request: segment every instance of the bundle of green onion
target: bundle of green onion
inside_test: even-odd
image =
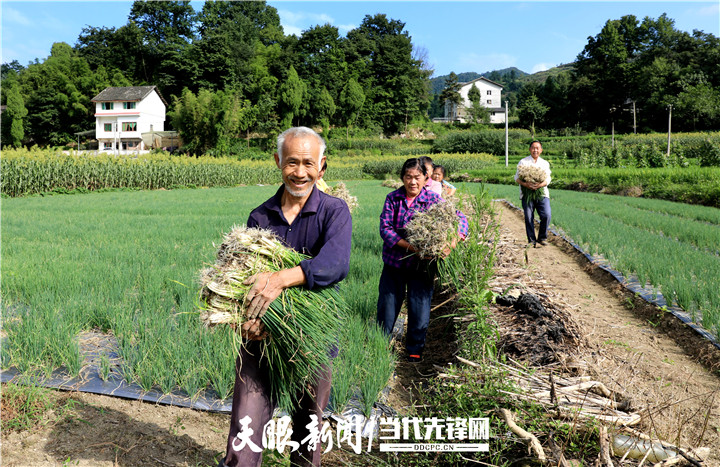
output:
[[[540,167],[524,164],[517,167],[518,179],[524,182],[535,183],[543,183],[547,178],[547,173]],[[529,201],[537,201],[541,199],[543,195],[543,189],[534,190],[521,186],[522,197]]]
[[[285,290],[270,306],[261,319],[270,336],[262,341],[263,352],[269,363],[272,395],[281,408],[291,411],[306,385],[315,376],[314,372],[319,366],[330,363],[329,350],[336,344],[338,331],[346,306],[335,287],[309,290],[302,287],[292,287]],[[272,232],[263,229],[234,226],[224,237],[223,243],[219,247],[215,264],[200,272],[200,318],[207,327],[222,324],[236,324],[238,328],[246,320],[244,300],[251,286],[243,284],[249,277],[262,272],[272,272],[294,267],[308,257],[283,245]],[[236,354],[239,345],[244,345],[244,341],[238,333],[232,332]]]
[[[416,213],[405,226],[407,234],[407,241],[418,250],[417,255],[422,258],[427,257],[443,257],[443,252],[453,240],[458,238],[458,227],[459,221],[455,204],[444,201],[431,205],[427,210]]]
[[[326,193],[332,196],[339,198],[346,202],[351,213],[359,206],[357,199],[357,197],[351,195],[344,182],[338,182],[335,186],[331,187]]]

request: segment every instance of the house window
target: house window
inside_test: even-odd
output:
[[[490,99],[489,98],[486,102],[488,103],[486,104],[492,104],[492,100]]]
[[[487,95],[492,95],[492,90],[487,90]]]
[[[123,122],[122,125],[122,131],[136,131],[137,129],[137,123],[135,122]]]
[[[113,102],[102,102],[101,105],[102,110],[113,110]]]
[[[105,142],[103,143],[103,147],[105,150],[109,150],[113,148],[111,142]]]
[[[491,116],[495,116],[497,114],[495,112],[491,112]]]
[[[104,126],[104,131],[107,132],[111,132],[112,130],[112,124],[110,123],[105,123]]]
[[[136,107],[136,102],[123,102],[123,109],[135,109]]]

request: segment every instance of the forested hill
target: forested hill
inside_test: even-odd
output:
[[[508,77],[514,73],[516,78],[520,78],[524,76],[529,76],[529,74],[515,67],[504,68],[506,69],[488,71],[484,73],[466,72],[458,73],[457,78],[459,83],[465,83],[471,81],[480,77],[484,77],[493,81],[498,81],[507,76]],[[445,79],[450,75],[443,75],[431,79],[431,94],[439,94],[445,86]]]

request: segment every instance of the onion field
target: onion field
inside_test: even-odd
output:
[[[636,275],[642,284],[648,284],[660,292],[669,303],[674,302],[690,313],[705,329],[720,337],[720,289],[717,284],[720,273],[720,210],[716,208],[655,200],[551,189],[552,222],[591,254],[600,254],[625,276]],[[493,196],[505,198],[519,206],[519,187],[494,185],[489,187]]]
[[[77,339],[83,331],[98,330],[116,338],[121,362],[112,372],[148,391],[153,387],[167,393],[180,390],[191,396],[210,389],[223,399],[231,394],[234,377],[234,353],[227,326],[209,330],[202,326],[198,315],[198,271],[213,261],[223,234],[235,224],[244,224],[251,209],[273,195],[278,186],[254,186],[250,187],[185,190],[88,193],[79,195],[4,199],[2,213],[2,271],[3,322],[7,337],[2,346],[2,368],[16,367],[22,371],[48,374],[59,367],[76,376],[84,362]],[[341,288],[354,313],[339,333],[341,351],[334,363],[334,407],[342,407],[351,396],[359,393],[366,408],[371,408],[394,368],[393,353],[388,351],[387,339],[375,325],[377,283],[382,263],[378,219],[387,190],[376,181],[347,182],[349,190],[358,198],[360,206],[354,213],[351,271]]]

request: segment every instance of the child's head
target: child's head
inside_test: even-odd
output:
[[[434,165],[431,157],[427,156],[423,156],[419,158],[420,162],[425,166],[426,170],[427,177],[428,179],[432,177]]]
[[[432,177],[435,181],[442,182],[446,176],[446,172],[445,168],[441,165],[435,165],[433,170]]]

